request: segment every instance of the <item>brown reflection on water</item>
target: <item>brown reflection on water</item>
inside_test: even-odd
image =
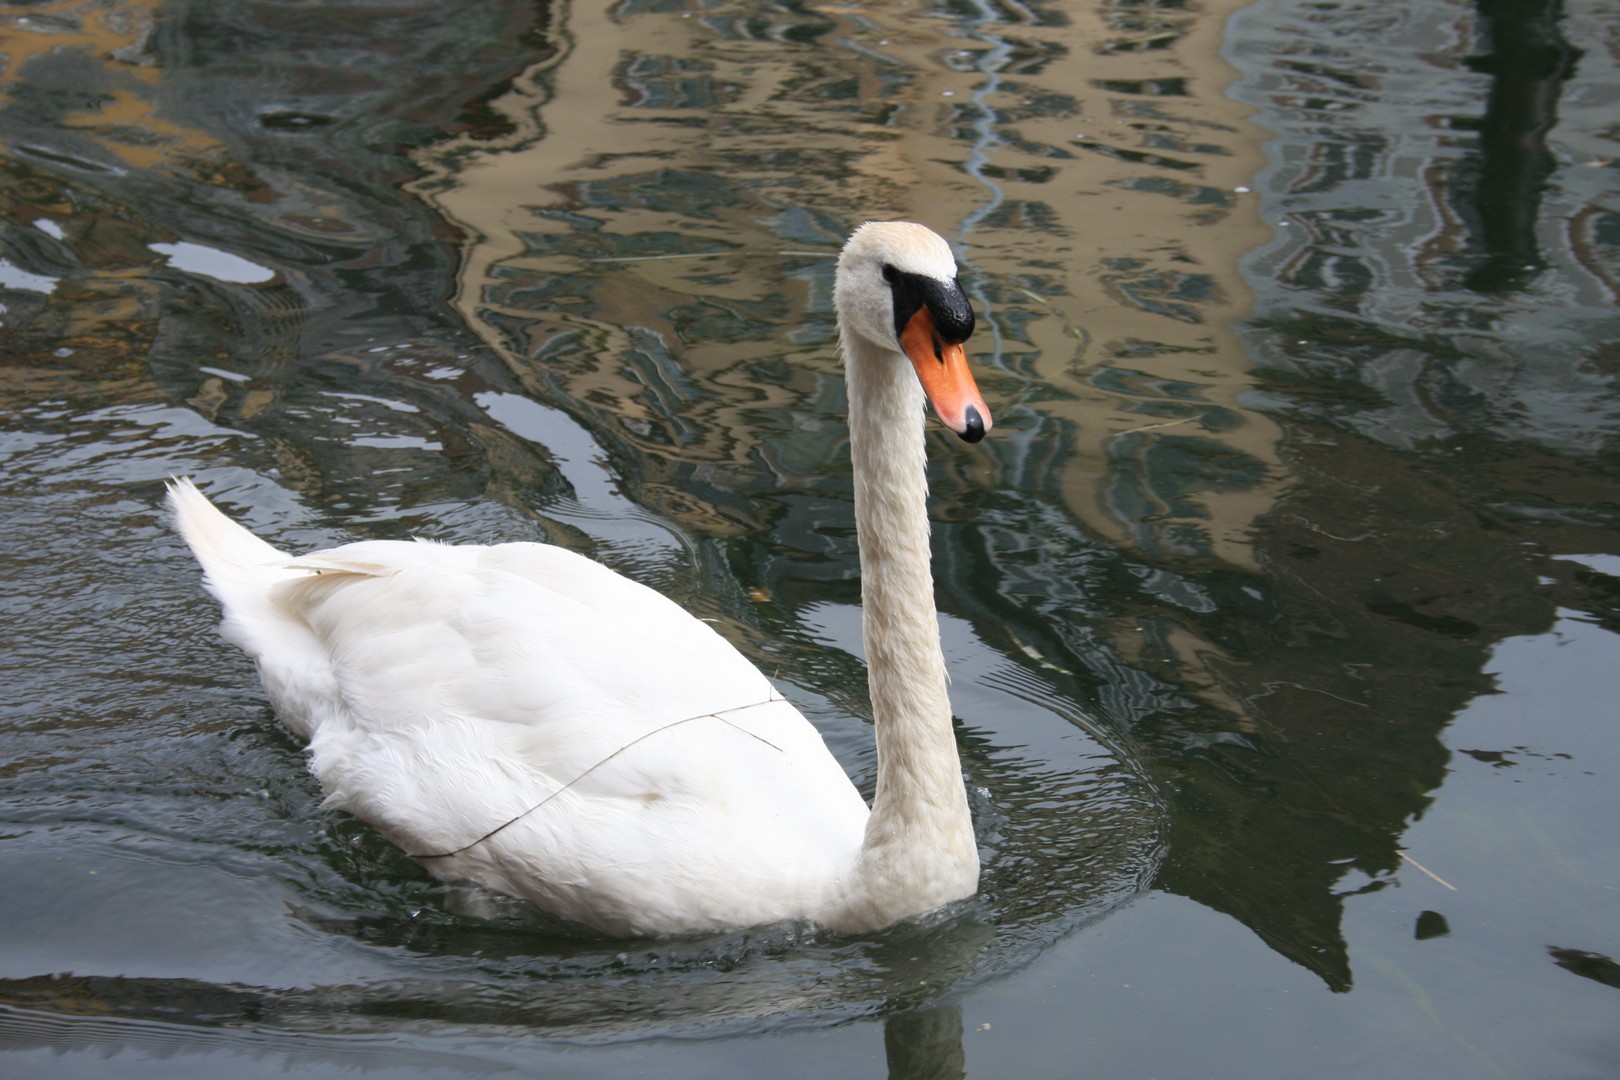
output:
[[[28,147],[27,133],[14,129],[0,133],[0,221],[47,263],[74,264],[80,271],[29,290],[7,290],[0,327],[6,362],[0,369],[0,393],[11,410],[39,400],[139,402],[161,399],[143,359],[157,331],[155,309],[160,289],[147,275],[164,260],[146,245],[174,237],[61,170],[18,153]],[[135,2],[113,6],[79,0],[15,8],[0,24],[0,99],[10,103],[25,95],[61,98],[55,117],[69,147],[89,146],[112,166],[160,170],[212,152],[218,145],[206,134],[159,117],[154,109],[153,90],[162,73],[135,61],[153,27],[156,3]],[[44,235],[33,223],[48,221],[60,235]]]
[[[1218,89],[1233,77],[1218,58],[1223,5],[1192,13],[1124,5],[987,9],[978,22],[897,3],[774,10],[737,7],[667,10],[637,5],[559,7],[553,36],[561,45],[492,106],[512,117],[513,137],[438,145],[423,156],[431,174],[415,188],[465,231],[458,308],[529,388],[564,394],[571,407],[633,448],[646,471],[638,497],[711,530],[748,509],[691,505],[673,481],[694,469],[742,469],[759,448],[734,438],[768,412],[834,426],[840,392],[827,309],[828,263],[847,228],[867,217],[915,217],[960,240],[967,276],[995,321],[980,333],[992,369],[983,377],[1014,451],[950,461],[970,485],[1031,482],[1017,474],[1057,452],[1056,495],[1088,527],[1154,557],[1194,556],[1252,567],[1248,533],[1281,482],[1274,425],[1237,404],[1249,384],[1246,358],[1227,325],[1251,304],[1236,259],[1266,235],[1241,187],[1258,167],[1261,135]],[[779,483],[795,484],[836,457],[785,432],[770,441]]]
[[[110,153],[115,161],[134,169],[168,169],[220,151],[220,143],[207,134],[163,115],[154,92],[164,76],[162,70],[149,62],[148,48],[162,5],[155,0],[127,0],[114,4],[85,0],[62,0],[12,7],[10,16],[0,23],[0,46],[7,61],[0,69],[0,92],[11,97],[24,89],[82,92],[65,94],[65,104],[56,120],[62,130],[82,137]],[[39,66],[56,67],[56,77],[39,77]],[[93,71],[92,93],[84,80],[85,71]]]

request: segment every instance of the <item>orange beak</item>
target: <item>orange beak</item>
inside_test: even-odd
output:
[[[946,342],[936,331],[933,319],[927,306],[921,306],[911,317],[900,336],[900,344],[914,366],[924,390],[936,413],[944,424],[965,441],[977,442],[991,429],[992,419],[969,368],[962,342]]]

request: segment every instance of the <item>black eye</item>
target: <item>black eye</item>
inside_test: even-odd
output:
[[[898,279],[898,272],[892,265],[886,264],[882,268],[882,275],[884,279],[892,285]]]

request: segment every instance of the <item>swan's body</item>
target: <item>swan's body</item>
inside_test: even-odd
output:
[[[277,551],[223,516],[186,480],[170,487],[176,521],[226,612],[222,631],[256,660],[267,693],[286,726],[309,742],[311,765],[333,804],[365,820],[444,880],[472,880],[533,901],[554,914],[614,935],[669,934],[805,919],[842,931],[871,930],[973,894],[980,869],[952,731],[930,574],[923,429],[924,383],[942,420],[973,441],[989,424],[959,346],[973,326],[947,245],[922,226],[883,222],[858,229],[841,255],[835,294],[848,377],[866,639],[879,767],[871,812],[811,726],[728,642],[668,599],[577,554],[547,545],[449,546],[423,542],[366,541],[294,559]]]

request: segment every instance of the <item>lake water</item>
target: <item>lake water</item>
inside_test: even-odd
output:
[[[695,1],[618,4],[48,0],[0,8],[0,555],[5,565],[0,800],[0,1072],[15,1077],[544,1074],[559,1077],[1611,1077],[1620,1066],[1620,170],[1620,24],[1602,0],[1401,4],[1150,0],[837,4]],[[328,809],[242,657],[213,633],[218,612],[160,511],[163,478],[185,473],[264,537],[298,550],[363,537],[549,540],[590,554],[711,618],[813,718],[864,791],[872,782],[843,403],[830,302],[833,255],[854,224],[892,216],[924,221],[952,239],[981,319],[970,348],[997,427],[981,445],[930,433],[936,576],[958,731],[987,872],[976,900],[863,939],[780,928],[696,940],[603,942],[558,928],[513,901],[437,883],[365,827]]]

